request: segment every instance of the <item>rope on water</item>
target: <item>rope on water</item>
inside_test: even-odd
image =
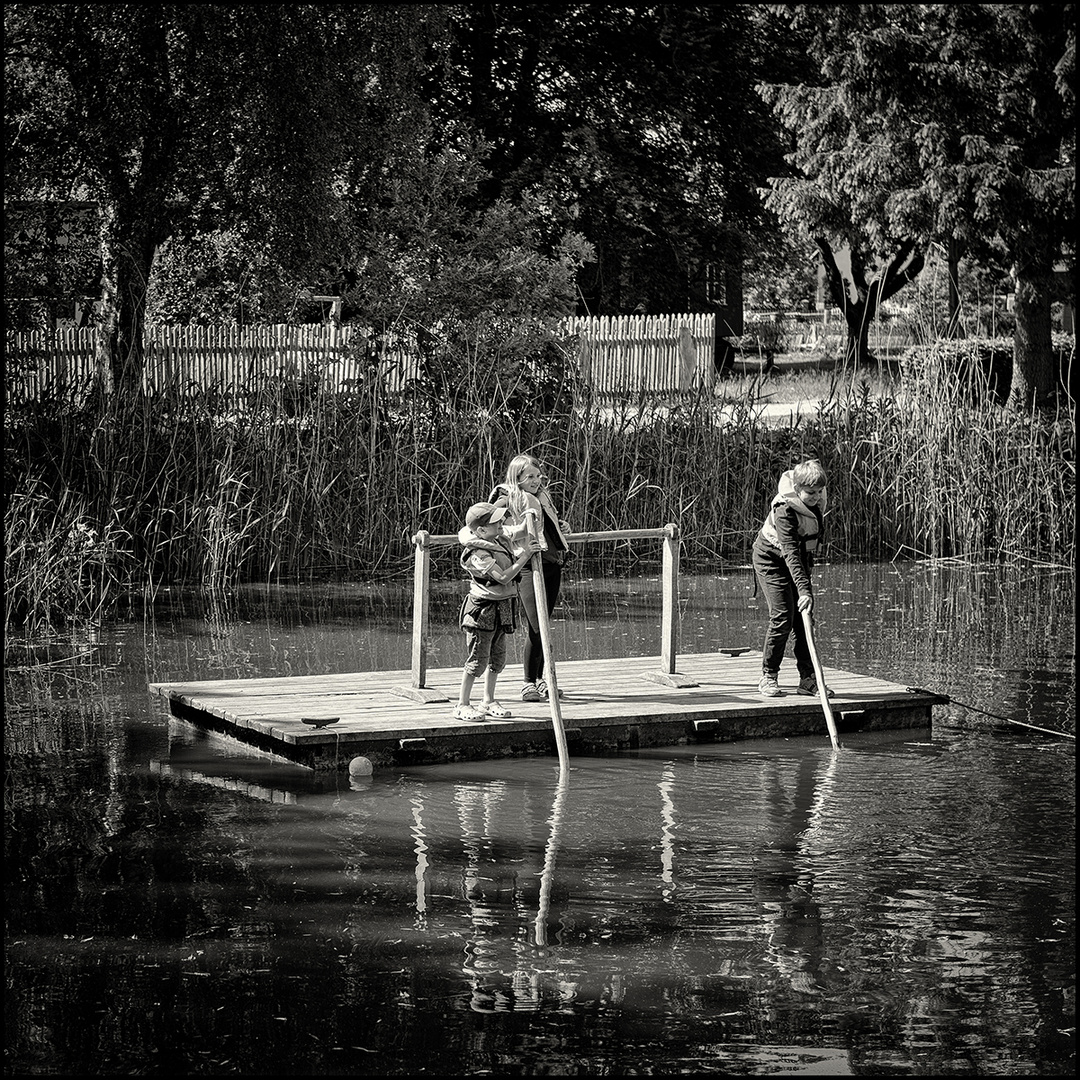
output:
[[[1040,727],[1011,719],[982,709],[950,697],[950,704],[958,705],[963,708],[986,716],[999,721],[1062,737],[1070,738],[1075,740],[1075,734]]]

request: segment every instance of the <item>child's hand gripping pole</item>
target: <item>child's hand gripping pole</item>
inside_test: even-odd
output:
[[[560,706],[556,671],[552,650],[545,582],[543,574],[541,552],[537,549],[531,556],[533,587],[538,621],[541,637],[545,669],[545,678],[549,688],[549,702],[561,771],[568,770],[568,753]],[[527,509],[525,513],[529,536],[539,544],[535,510]]]

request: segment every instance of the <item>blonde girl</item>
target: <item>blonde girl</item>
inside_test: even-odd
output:
[[[560,519],[546,486],[546,478],[539,460],[531,454],[519,454],[510,461],[503,482],[492,492],[489,502],[507,507],[505,531],[515,544],[524,545],[528,530],[527,515],[534,514],[541,547],[541,562],[549,617],[557,603],[562,579],[562,570],[569,548],[566,535],[570,530],[566,523]],[[544,658],[531,561],[520,578],[519,594],[527,631],[523,660],[524,671],[521,699],[527,702],[538,702],[549,698],[549,688],[544,678]]]

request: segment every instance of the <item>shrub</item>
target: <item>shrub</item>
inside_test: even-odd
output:
[[[950,380],[955,386],[964,388],[966,401],[985,400],[1002,406],[1007,401],[1012,381],[1013,359],[1013,346],[1011,340],[1002,338],[986,339],[973,338],[954,340],[938,340],[928,344],[913,346],[904,352],[900,362],[902,377],[909,380],[935,377]]]

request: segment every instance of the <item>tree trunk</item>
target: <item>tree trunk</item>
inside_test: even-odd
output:
[[[898,252],[878,275],[868,282],[862,263],[855,253],[846,248],[839,249],[840,259],[825,238],[815,238],[820,250],[832,299],[844,316],[848,332],[844,366],[856,369],[873,360],[868,344],[869,328],[879,306],[916,277],[923,267],[923,254],[915,254],[914,241],[905,241]]]
[[[129,400],[141,394],[144,363],[144,335],[147,289],[155,252],[149,215],[116,205],[102,206],[101,239],[102,268],[101,319],[97,329],[96,366],[99,383],[106,394]]]
[[[861,320],[856,328],[848,324],[844,359],[843,364],[845,370],[850,369],[854,371],[873,363],[876,359],[870,351],[868,340],[870,314],[865,320]]]
[[[1052,270],[1032,267],[1014,267],[1015,288],[1014,305],[1015,323],[1012,384],[1008,400],[1009,408],[1018,411],[1029,411],[1033,406],[1042,407],[1053,403],[1059,385],[1051,332]]]

